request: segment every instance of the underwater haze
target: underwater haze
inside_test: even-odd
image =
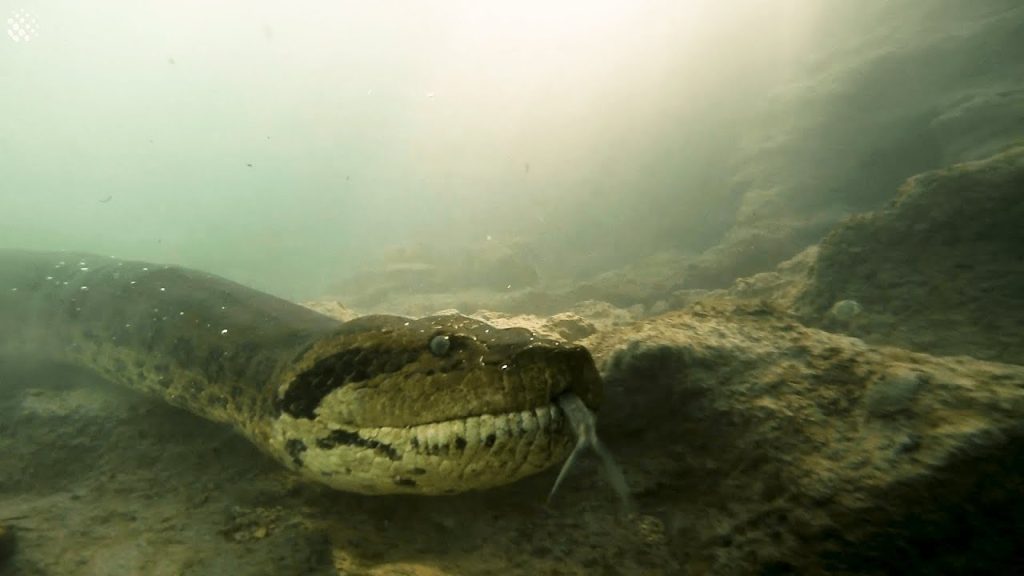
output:
[[[692,47],[703,20],[718,18],[708,7],[661,5],[662,13],[624,3],[533,4],[321,2],[43,2],[12,5],[12,14],[30,14],[32,34],[22,42],[6,41],[0,54],[0,97],[7,112],[2,139],[2,245],[83,250],[199,266],[285,295],[310,295],[378,249],[416,239],[449,246],[515,234],[563,243],[585,225],[618,228],[615,222],[580,217],[595,194],[635,197],[659,178],[642,172],[653,160],[640,159],[649,139],[672,138],[659,116],[683,114],[697,107],[685,101],[708,96],[672,69],[706,58]]]
[[[768,222],[833,220],[849,206],[849,188],[867,180],[885,198],[902,178],[947,160],[942,135],[920,130],[899,137],[913,140],[893,158],[857,115],[887,115],[886,129],[927,126],[934,102],[1011,82],[1004,66],[1021,67],[1004,46],[972,47],[997,53],[970,59],[971,78],[942,52],[1015,3],[881,2],[758,1],[614,2],[178,2],[105,0],[98,2],[42,1],[4,2],[1,17],[8,31],[0,41],[0,104],[5,111],[0,139],[0,246],[85,251],[199,267],[290,298],[319,296],[390,248],[417,243],[453,255],[488,242],[528,242],[542,277],[588,276],[668,248],[694,254],[715,246],[748,213],[767,189],[798,188],[771,203]],[[986,144],[1000,140],[1003,118],[987,109]],[[874,157],[884,165],[851,183],[848,164],[862,165]],[[886,70],[881,78],[872,65],[881,57]],[[995,79],[987,67],[1003,69]]]

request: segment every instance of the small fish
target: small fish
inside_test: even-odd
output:
[[[610,453],[599,440],[596,433],[596,420],[594,415],[577,395],[570,393],[560,395],[557,402],[577,437],[577,443],[564,464],[548,496],[549,504],[579,455],[588,447],[596,453],[601,461],[606,478],[619,498],[623,509],[628,515],[633,513],[635,506],[623,472]]]
[[[107,203],[111,201],[112,199],[112,195],[109,195],[99,200],[100,203]]]

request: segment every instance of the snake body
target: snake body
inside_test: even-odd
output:
[[[372,494],[402,493],[445,494],[498,486],[546,469],[568,456],[575,438],[557,401],[562,394],[575,394],[592,410],[600,403],[601,381],[590,354],[583,348],[540,338],[525,329],[500,329],[458,314],[415,319],[382,315],[365,316],[343,323],[289,302],[213,275],[190,269],[76,253],[0,250],[0,355],[66,362],[92,370],[109,380],[155,396],[208,419],[226,423],[285,466],[310,479],[341,490]]]

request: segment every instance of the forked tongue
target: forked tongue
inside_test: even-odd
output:
[[[629,490],[623,472],[610,453],[599,440],[596,433],[596,417],[576,394],[566,393],[558,397],[557,402],[566,416],[577,438],[576,445],[564,464],[548,497],[549,504],[560,485],[580,454],[589,446],[599,457],[602,463],[605,475],[614,490],[619,497],[626,512],[630,514],[633,510],[633,505]]]

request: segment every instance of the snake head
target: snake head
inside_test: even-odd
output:
[[[277,390],[273,445],[280,448],[280,459],[319,481],[347,490],[376,493],[389,492],[450,493],[499,485],[542,470],[565,458],[574,440],[556,399],[569,392],[577,396],[592,410],[599,408],[602,382],[588,350],[539,337],[524,328],[500,329],[460,314],[413,319],[390,316],[368,316],[346,323],[335,333],[312,344],[285,373]]]

